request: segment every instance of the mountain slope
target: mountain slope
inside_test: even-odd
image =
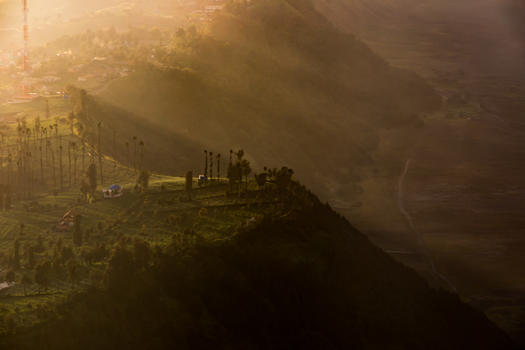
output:
[[[525,17],[525,12],[522,2],[518,0],[505,0],[499,1],[489,0],[473,1],[405,0],[396,2],[381,0],[314,0],[315,7],[340,29],[355,34],[373,47],[376,52],[397,66],[413,69],[424,76],[433,78],[437,75],[460,70],[468,76],[495,75],[515,78],[524,76],[523,63],[525,59],[525,33],[523,25]]]
[[[180,245],[173,243],[168,249],[155,253],[152,264],[145,268],[132,267],[134,253],[128,250],[125,237],[116,244],[107,270],[108,290],[92,289],[74,296],[53,313],[46,315],[47,321],[3,339],[0,344],[11,349],[111,349],[124,346],[129,349],[204,348],[227,349],[349,349],[511,349],[512,345],[507,336],[491,324],[484,315],[467,306],[455,295],[429,288],[425,281],[413,271],[398,263],[373,245],[344,219],[299,185],[293,183],[287,190],[249,192],[249,197],[263,203],[279,198],[279,204],[261,211],[262,217],[255,225],[241,227],[228,239],[209,241],[200,239],[194,248],[180,250]],[[157,194],[159,201],[174,194]],[[193,220],[205,220],[204,215],[198,215]],[[233,209],[221,208],[223,213]]]
[[[371,171],[383,171],[387,174],[397,173],[407,137],[422,125],[419,116],[440,107],[440,97],[422,80],[412,73],[392,68],[356,39],[337,30],[307,3],[295,1],[272,0],[252,2],[248,5],[229,5],[210,25],[204,34],[181,30],[168,48],[159,48],[157,56],[165,68],[145,70],[113,82],[97,95],[97,103],[111,105],[143,119],[153,127],[177,133],[198,144],[224,154],[230,149],[242,148],[250,150],[249,158],[256,159],[259,167],[272,163],[287,163],[301,174],[302,180],[329,199],[336,190],[341,198],[355,191],[355,183]],[[147,164],[153,168],[178,172],[202,167],[198,161],[191,163],[168,164],[164,163]],[[104,117],[91,114],[96,120]]]

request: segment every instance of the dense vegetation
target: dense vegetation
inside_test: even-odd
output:
[[[126,347],[130,349],[199,348],[237,349],[254,348],[288,349],[293,348],[341,349],[345,348],[420,349],[503,349],[512,348],[508,338],[482,315],[462,303],[457,296],[430,289],[424,280],[408,269],[397,263],[371,244],[345,220],[297,184],[290,184],[284,189],[251,192],[261,201],[279,197],[279,205],[261,211],[264,215],[258,220],[239,227],[231,239],[214,241],[198,238],[175,239],[166,248],[152,252],[146,247],[130,243],[123,237],[115,245],[109,259],[104,289],[95,286],[71,297],[55,311],[45,315],[43,323],[5,338],[3,344],[13,349],[81,349]]]

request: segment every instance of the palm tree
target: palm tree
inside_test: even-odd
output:
[[[210,160],[210,184],[213,179],[213,152],[209,152]]]
[[[82,166],[81,171],[84,171],[85,169],[85,144],[84,140],[80,141],[82,142]]]
[[[48,166],[49,164],[49,160],[47,154],[48,149],[47,148],[49,143],[49,146],[51,146],[51,141],[49,140],[48,139],[47,134],[47,129],[46,132],[46,141],[47,139],[46,146],[46,162]],[[54,125],[50,125],[49,127],[49,131],[50,137],[52,136],[53,126]]]
[[[117,130],[113,129],[113,150],[114,156],[116,159],[116,131]]]
[[[71,155],[72,141],[68,142],[68,180],[69,186],[70,188],[72,184],[71,177]]]
[[[217,179],[220,184],[220,161],[221,155],[219,154],[221,153],[217,154]]]
[[[133,166],[136,173],[137,167],[137,136],[133,136],[132,138],[134,147],[133,154]]]
[[[70,125],[70,129],[71,135],[72,137],[74,134],[74,122],[75,116],[73,112],[70,112],[68,116],[68,120]]]
[[[30,199],[33,192],[33,175],[32,158],[32,154],[31,152],[27,152],[26,155],[27,162],[29,166],[29,169],[28,174],[26,173],[27,179],[28,177],[29,187],[28,192],[28,196]]]
[[[7,175],[8,179],[7,181],[8,185],[11,185],[11,176],[12,158],[12,154],[10,153],[8,153],[8,170]]]
[[[129,142],[126,141],[125,143],[126,149],[126,155],[128,167],[132,166],[131,165],[130,154],[129,146]]]
[[[71,146],[73,153],[73,184],[76,184],[77,182],[77,171],[76,173],[77,167],[77,160],[78,156],[76,150],[77,150],[77,146],[76,142],[73,142],[72,141]]]
[[[208,151],[206,150],[204,150],[205,158],[204,176],[205,177],[207,177],[208,171]]]
[[[54,189],[58,188],[57,187],[56,171],[55,162],[55,154],[53,149],[51,145],[50,146],[50,150],[52,162],[52,169],[53,179]]]
[[[49,119],[50,117],[49,101],[50,100],[46,99],[46,119]]]
[[[140,164],[139,162],[139,165],[140,169],[144,168],[143,167],[144,149],[144,143],[141,139],[139,142]]]
[[[42,147],[41,143],[39,147],[40,157],[40,181],[41,185],[44,185],[44,179],[43,162],[43,156]]]
[[[62,145],[61,138],[60,136],[59,149],[59,154],[58,159],[59,157],[59,169],[60,185],[60,189],[63,189],[63,173],[62,154],[63,149]]]
[[[101,185],[103,185],[103,176],[102,161],[101,142],[101,131],[102,123],[100,120],[97,125],[98,129],[98,147],[99,165],[100,171]]]

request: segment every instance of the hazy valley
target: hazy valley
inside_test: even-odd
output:
[[[346,0],[256,0],[245,2],[195,1],[31,3],[31,73],[20,72],[20,52],[11,49],[20,43],[20,18],[13,13],[14,2],[1,2],[4,24],[0,77],[2,138],[0,178],[6,183],[0,249],[4,274],[13,271],[15,284],[1,291],[6,347],[33,348],[42,338],[49,349],[76,347],[74,333],[86,342],[86,348],[118,346],[165,348],[178,344],[182,347],[267,348],[433,348],[437,349],[514,347],[500,327],[519,343],[525,335],[524,226],[521,204],[524,181],[524,45],[523,6],[516,1],[451,2],[405,0],[401,2]],[[81,229],[58,233],[49,228],[70,209],[83,218]],[[114,182],[124,187],[124,198],[103,201],[101,190]],[[88,164],[96,164],[95,176],[105,180],[83,190]],[[293,169],[293,180],[267,168],[283,166]],[[216,180],[201,186],[200,173],[211,176],[214,168]],[[321,202],[326,202],[350,221],[351,225]],[[242,304],[238,319],[229,314]],[[31,101],[19,103],[30,90]],[[119,329],[112,325],[131,318]],[[150,311],[145,300],[156,300]],[[189,169],[195,179],[183,179]],[[90,332],[105,334],[90,340]],[[103,313],[103,322],[97,325],[97,315]],[[256,175],[267,174],[263,184]],[[240,179],[230,169],[241,171]]]

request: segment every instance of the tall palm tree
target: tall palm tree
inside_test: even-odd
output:
[[[55,162],[55,155],[54,150],[50,144],[50,150],[52,162],[52,169],[53,181],[54,189],[58,188],[57,187],[56,171]]]
[[[43,154],[42,145],[41,143],[39,147],[40,157],[40,181],[41,185],[44,185],[44,178],[43,161]]]
[[[125,144],[126,148],[126,152],[127,164],[129,168],[131,165],[130,155],[129,142],[126,141]]]
[[[7,182],[10,187],[12,181],[11,180],[12,176],[11,175],[12,159],[12,155],[9,151],[8,156],[8,178]]]
[[[210,184],[213,179],[213,152],[209,152],[210,160]]]
[[[82,166],[81,171],[85,171],[85,144],[84,140],[80,141],[82,142],[82,158],[81,162]]]
[[[144,151],[144,143],[141,139],[139,142],[139,146],[140,150],[139,151],[140,155],[140,159],[139,168],[142,169],[143,169],[143,165]]]
[[[133,166],[136,173],[137,167],[137,136],[133,136],[132,138],[134,147],[133,154]]]
[[[205,158],[204,176],[205,177],[207,177],[208,171],[208,151],[206,150],[204,150]]]
[[[77,151],[77,146],[76,142],[72,142],[71,145],[71,146],[73,153],[73,184],[76,184],[77,182],[77,160],[78,156]]]
[[[113,129],[113,152],[115,159],[116,157],[116,131],[117,130]]]
[[[60,183],[60,188],[61,190],[64,189],[64,179],[63,175],[64,173],[62,165],[62,138],[60,138],[60,142],[58,145],[58,151],[59,149],[58,156],[59,169]]]
[[[49,167],[49,160],[47,155],[48,147],[48,142],[50,147],[51,145],[51,140],[49,140],[47,134],[47,129],[46,132],[46,141],[47,139],[46,146],[46,162]],[[50,125],[49,128],[49,137],[52,137],[53,127],[53,125]]]
[[[101,133],[102,123],[100,120],[97,125],[98,131],[98,147],[99,165],[100,171],[101,185],[103,185],[103,177],[102,160],[101,141]]]
[[[220,177],[221,179],[220,172],[220,162],[221,154],[219,154],[221,153],[217,154],[217,179],[219,183],[220,181]]]
[[[49,167],[50,165],[49,159],[48,153],[49,155],[49,150],[51,147],[51,141],[50,141],[46,139],[45,146],[46,144],[45,150],[46,166]],[[51,165],[54,166],[54,165],[55,164]]]
[[[68,142],[68,146],[67,151],[68,149],[68,182],[70,188],[72,184],[71,169],[71,155],[72,141]]]

